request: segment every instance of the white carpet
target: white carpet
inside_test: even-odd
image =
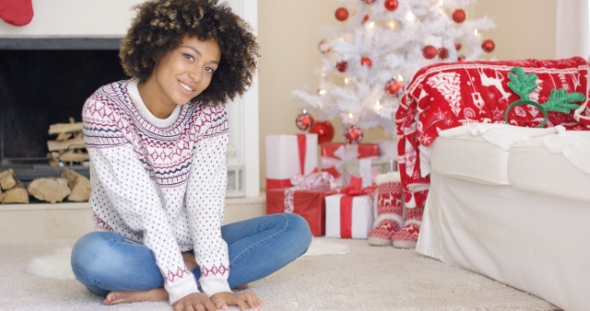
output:
[[[389,247],[370,247],[365,240],[344,240],[321,238],[316,243],[334,246],[331,250],[345,253],[349,249],[351,253],[339,255],[323,255],[319,252],[302,257],[278,272],[262,280],[250,284],[250,289],[264,301],[264,310],[489,310],[559,310],[555,307],[541,299],[480,275],[463,270],[417,254],[412,250],[400,250]],[[102,306],[102,299],[91,294],[76,280],[62,280],[39,277],[28,272],[28,266],[34,258],[55,254],[57,250],[73,245],[73,240],[56,240],[43,242],[9,243],[0,243],[0,310],[107,310],[111,311],[128,310],[172,310],[168,303],[140,303],[115,306]]]

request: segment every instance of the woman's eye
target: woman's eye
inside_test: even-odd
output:
[[[206,68],[207,72],[208,72],[212,74],[216,71],[212,68],[208,67]]]
[[[183,55],[187,60],[192,61],[194,60],[194,57],[188,54],[183,54]]]

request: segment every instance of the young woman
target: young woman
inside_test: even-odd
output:
[[[260,308],[263,302],[252,293],[233,294],[232,289],[245,289],[248,283],[269,275],[303,254],[311,243],[311,235],[306,221],[299,216],[290,214],[270,215],[222,226],[227,175],[225,153],[228,141],[228,123],[224,103],[243,93],[251,83],[257,62],[258,46],[246,23],[225,6],[213,0],[156,0],[143,3],[122,45],[120,56],[124,70],[132,79],[113,83],[100,88],[86,102],[83,109],[84,137],[91,160],[90,168],[92,187],[90,203],[100,230],[85,235],[75,244],[72,255],[72,267],[77,278],[93,293],[105,297],[104,304],[108,305],[128,302],[169,300],[175,310],[215,310],[234,305],[243,310]]]

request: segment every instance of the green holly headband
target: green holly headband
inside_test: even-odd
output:
[[[512,103],[507,108],[504,115],[505,122],[509,125],[508,118],[508,114],[511,109],[520,105],[530,105],[534,106],[540,110],[544,117],[544,121],[537,128],[542,128],[546,123],[548,118],[547,111],[555,111],[569,114],[572,109],[577,109],[579,104],[568,104],[572,102],[582,102],[586,97],[580,92],[567,93],[565,89],[556,89],[552,90],[548,101],[543,105],[529,99],[529,93],[536,89],[538,87],[536,83],[537,75],[533,73],[527,75],[521,67],[514,67],[508,74],[511,81],[507,84],[515,93],[519,95],[521,99]]]

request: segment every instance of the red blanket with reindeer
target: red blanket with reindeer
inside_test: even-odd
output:
[[[530,100],[542,104],[548,101],[553,89],[563,89],[567,92],[578,92],[587,97],[583,101],[576,103],[578,108],[567,113],[548,111],[545,127],[561,125],[570,130],[590,130],[590,107],[588,103],[590,95],[588,80],[589,65],[587,61],[579,57],[554,60],[482,61],[433,64],[418,71],[409,85],[396,114],[396,127],[398,139],[398,152],[401,177],[407,207],[423,206],[428,192],[429,176],[422,176],[420,168],[420,146],[430,146],[440,131],[472,123],[504,123],[504,113],[510,104],[522,98],[507,85],[510,81],[509,72],[516,66],[521,67],[526,74],[537,74],[536,87],[529,95]],[[511,109],[508,118],[510,124],[528,127],[535,127],[541,124],[545,118],[540,110],[530,105],[520,105]]]

